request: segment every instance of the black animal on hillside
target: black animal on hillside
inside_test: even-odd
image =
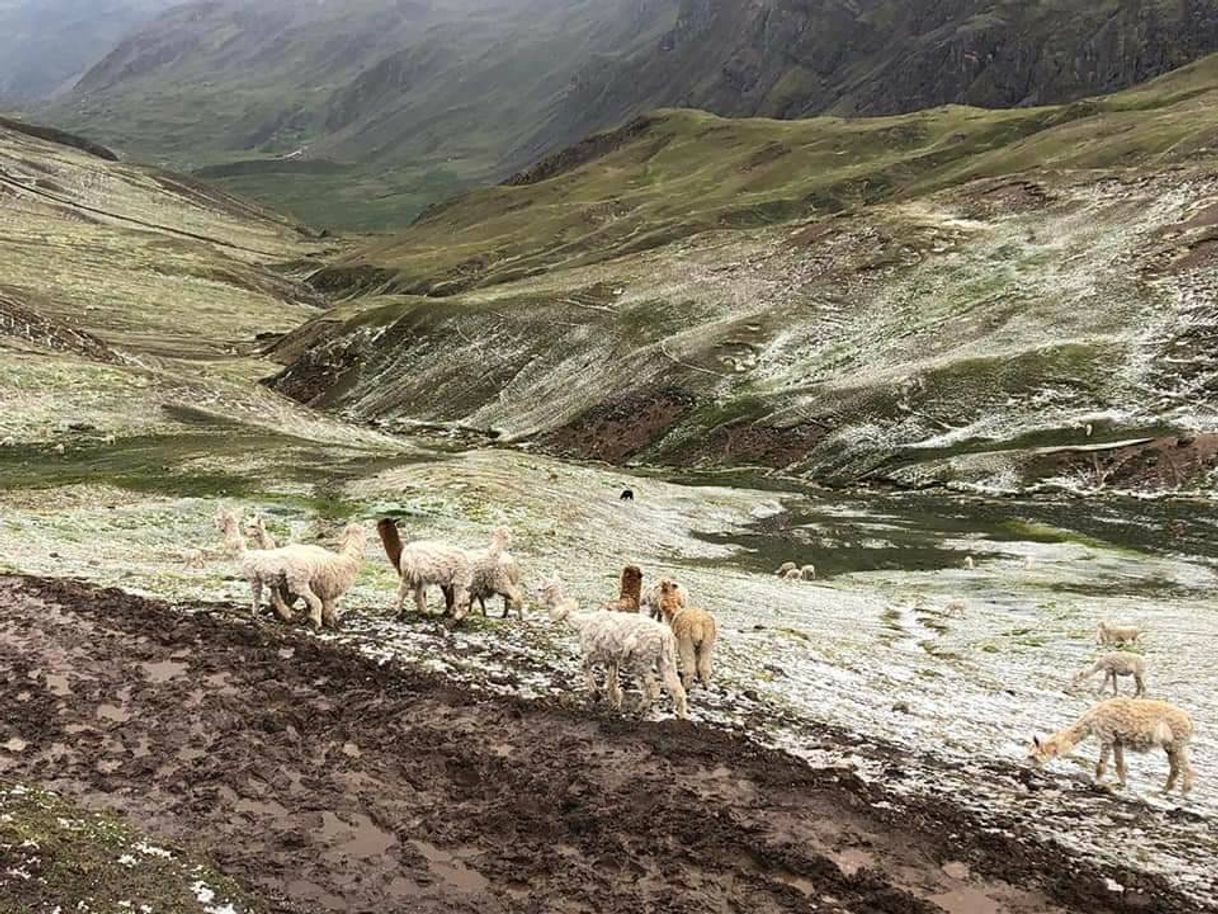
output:
[[[633,490],[629,488],[625,488],[622,492],[620,496],[620,501],[634,501],[635,496]]]

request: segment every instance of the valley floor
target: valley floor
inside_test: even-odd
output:
[[[12,734],[0,768],[0,778],[53,789],[75,804],[118,811],[152,837],[123,854],[127,874],[187,850],[206,856],[248,889],[249,897],[217,903],[204,887],[202,911],[663,911],[1008,912],[1124,911],[1098,870],[1013,834],[989,831],[960,806],[912,803],[839,767],[815,767],[722,731],[681,722],[649,723],[586,712],[556,700],[528,701],[473,692],[442,678],[371,659],[276,625],[251,624],[221,606],[172,606],[69,581],[9,577],[0,579],[0,695]],[[0,815],[0,864],[27,877],[0,881],[0,911],[48,912],[78,900],[48,886],[47,879],[71,870],[71,861],[47,859],[55,845],[4,843],[15,817]],[[93,880],[80,888],[85,910],[139,909],[135,875]],[[1199,910],[1153,879],[1143,899],[1160,912]]]

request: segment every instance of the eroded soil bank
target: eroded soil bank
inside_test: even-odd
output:
[[[0,577],[0,777],[56,790],[87,806],[116,810],[160,839],[204,855],[245,886],[265,911],[437,912],[716,911],[947,912],[951,914],[1199,910],[1165,885],[1132,881],[1121,895],[1090,865],[1033,843],[1018,829],[982,829],[950,804],[914,808],[841,769],[817,769],[738,737],[682,722],[649,723],[592,712],[579,703],[529,702],[468,692],[442,679],[366,658],[279,626],[243,623],[229,607],[174,607],[69,581]],[[0,880],[0,912],[52,910],[54,886],[35,880]]]

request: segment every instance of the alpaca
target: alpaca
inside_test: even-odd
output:
[[[442,542],[419,540],[403,545],[397,524],[393,519],[385,518],[378,522],[378,531],[391,565],[398,571],[401,581],[395,606],[399,617],[405,614],[405,602],[407,594],[413,591],[417,612],[427,614],[426,591],[429,586],[439,585],[445,597],[446,609],[459,622],[469,611],[473,581],[473,564],[468,554],[462,549]]]
[[[1142,633],[1137,626],[1113,626],[1106,620],[1102,620],[1097,627],[1096,634],[1097,643],[1104,645],[1123,645],[1139,641]]]
[[[624,502],[633,502],[635,498],[633,490],[629,488],[625,488],[620,495],[620,500]]]
[[[676,637],[683,685],[687,690],[691,688],[695,677],[704,686],[709,685],[712,669],[712,655],[718,635],[717,624],[713,616],[704,609],[687,606],[678,599],[676,583],[666,580],[661,582],[660,610]]]
[[[802,580],[802,576],[800,570],[796,567],[792,567],[780,576],[785,580]]]
[[[659,695],[656,671],[673,701],[677,717],[684,719],[688,717],[687,696],[678,674],[676,637],[668,627],[640,615],[600,612],[580,612],[575,601],[566,597],[561,584],[555,581],[543,581],[537,591],[538,600],[549,609],[551,620],[557,622],[565,620],[578,630],[587,688],[594,697],[600,693],[595,670],[600,665],[607,668],[606,686],[609,703],[617,711],[623,702],[618,675],[622,669],[639,675],[645,684],[639,711],[646,711]]]
[[[808,564],[800,567],[799,571],[801,580],[810,581],[816,579],[816,570],[814,565]]]
[[[776,576],[780,578],[786,578],[791,571],[798,571],[798,565],[794,562],[789,561],[783,563],[775,572]]]
[[[266,529],[264,518],[259,514],[255,514],[246,529],[246,536],[256,542],[258,549],[273,549],[278,548],[278,543],[274,536]]]
[[[486,600],[498,595],[504,598],[503,618],[507,617],[511,609],[515,609],[518,619],[523,619],[523,593],[520,587],[521,579],[520,568],[514,557],[506,550],[510,542],[510,535],[506,529],[499,528],[494,531],[489,549],[471,554],[473,576],[470,590],[471,600],[477,598],[484,616],[486,615]]]
[[[641,569],[633,564],[623,567],[620,580],[620,590],[619,599],[601,604],[601,609],[616,612],[637,613],[641,610],[642,585],[643,575]]]
[[[688,605],[689,599],[687,590],[680,584],[669,578],[665,578],[648,588],[643,596],[642,605],[648,606],[650,617],[661,622],[663,618],[660,607],[660,602],[662,594],[661,588],[664,583],[670,583],[676,599],[682,607]]]
[[[259,612],[263,587],[270,586],[272,606],[283,621],[292,621],[292,612],[281,596],[284,591],[302,597],[308,605],[310,622],[316,630],[325,625],[336,628],[338,624],[337,601],[353,584],[364,558],[366,535],[362,525],[351,523],[344,529],[338,554],[318,546],[295,544],[271,550],[249,549],[236,521],[235,513],[227,512],[221,515],[225,541],[240,560],[242,575],[250,582],[252,593],[252,612],[256,616]]]
[[[188,570],[199,570],[204,568],[206,564],[204,552],[201,549],[186,549],[183,555],[183,561],[184,567]]]
[[[1119,783],[1123,788],[1126,784],[1125,749],[1142,753],[1160,747],[1167,753],[1170,771],[1163,792],[1170,792],[1182,774],[1182,793],[1188,793],[1194,783],[1194,773],[1189,760],[1188,747],[1193,734],[1193,723],[1186,712],[1166,702],[1137,698],[1118,697],[1106,700],[1096,705],[1074,724],[1043,740],[1034,736],[1028,759],[1038,765],[1071,752],[1078,743],[1090,736],[1095,736],[1101,744],[1101,752],[1096,769],[1096,780],[1103,780],[1110,755],[1114,756]]]
[[[1118,676],[1133,676],[1135,684],[1134,697],[1142,697],[1145,692],[1145,661],[1140,655],[1123,651],[1115,651],[1100,656],[1090,668],[1078,672],[1073,678],[1072,683],[1076,687],[1099,671],[1105,674],[1100,690],[1101,695],[1111,680],[1113,696],[1119,695]]]
[[[964,567],[969,570],[975,569],[976,565],[975,558],[971,555],[967,555],[964,560]]]

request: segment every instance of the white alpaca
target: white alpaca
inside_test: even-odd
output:
[[[688,716],[686,693],[678,674],[676,637],[668,627],[637,613],[596,612],[579,612],[576,602],[566,597],[560,583],[546,580],[538,587],[537,597],[549,610],[552,621],[568,621],[578,631],[587,686],[594,696],[600,693],[595,670],[602,665],[607,669],[606,685],[609,704],[619,710],[622,703],[619,675],[623,669],[639,676],[645,685],[640,711],[648,709],[659,695],[656,670],[673,700],[676,714],[682,720]]]
[[[486,600],[501,595],[504,600],[503,618],[507,617],[509,610],[514,609],[519,620],[523,618],[524,595],[520,587],[521,575],[519,564],[507,550],[510,540],[510,533],[505,528],[497,528],[492,535],[491,543],[488,548],[471,554],[472,580],[470,591],[471,601],[476,598],[481,606],[482,612],[486,616]]]
[[[264,518],[259,514],[255,514],[246,529],[246,536],[254,541],[259,549],[276,549],[279,545],[276,539],[266,528]]]
[[[447,609],[456,620],[463,619],[469,611],[473,581],[473,564],[468,553],[458,547],[438,541],[416,541],[403,545],[397,525],[392,519],[382,519],[378,524],[378,531],[391,565],[399,572],[400,584],[395,608],[399,616],[403,614],[407,594],[413,592],[417,611],[421,614],[427,613],[426,593],[428,586],[439,586],[444,593]]]
[[[225,540],[240,559],[241,574],[250,582],[252,593],[252,610],[255,615],[259,612],[263,587],[270,587],[272,605],[281,619],[289,622],[292,618],[291,610],[281,597],[281,590],[302,597],[308,605],[310,620],[314,628],[321,628],[323,624],[338,627],[337,601],[353,584],[363,560],[366,543],[366,533],[360,524],[350,524],[344,529],[339,552],[335,553],[318,546],[295,544],[271,550],[249,550],[241,532],[235,523],[235,515],[229,514],[223,519]]]
[[[1133,677],[1135,684],[1135,697],[1141,697],[1145,691],[1145,661],[1140,655],[1124,651],[1117,651],[1101,655],[1092,666],[1075,674],[1071,683],[1076,687],[1099,671],[1105,673],[1100,690],[1101,695],[1111,681],[1113,696],[1119,694],[1118,677]]]
[[[1135,626],[1113,626],[1107,620],[1103,620],[1097,625],[1096,636],[1097,643],[1104,645],[1122,645],[1139,641],[1142,634],[1141,630]]]

